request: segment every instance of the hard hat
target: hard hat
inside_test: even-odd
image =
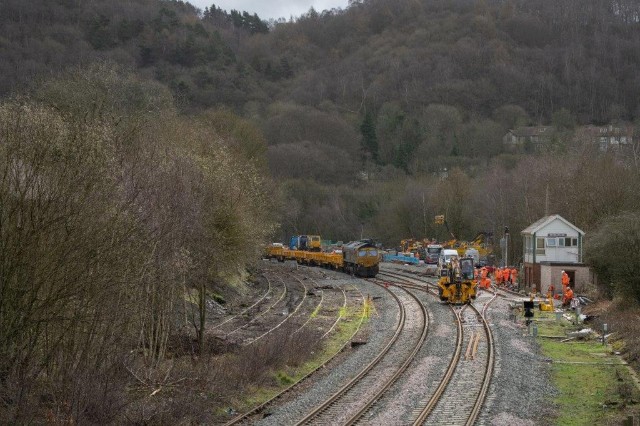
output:
[[[566,271],[562,270],[561,272],[564,273]]]

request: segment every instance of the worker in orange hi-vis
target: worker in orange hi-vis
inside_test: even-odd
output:
[[[568,306],[573,298],[573,291],[570,286],[566,286],[565,289],[563,301],[563,306]]]
[[[505,266],[505,267],[502,272],[502,279],[505,285],[510,284],[510,270],[508,266]]]
[[[518,271],[515,267],[513,268],[512,268],[510,272],[511,282],[514,284],[518,283],[517,282],[518,275]]]
[[[570,279],[567,273],[563,270],[562,273],[562,279],[561,277],[563,288],[566,289],[569,285],[570,283]]]
[[[482,277],[480,278],[484,280],[488,275],[488,271],[486,267],[482,267],[480,271],[481,276]]]
[[[496,284],[498,285],[502,284],[502,270],[501,268],[497,268],[495,271],[495,276]]]
[[[490,288],[491,284],[491,280],[487,277],[485,276],[481,281],[481,285],[483,288],[488,290]]]

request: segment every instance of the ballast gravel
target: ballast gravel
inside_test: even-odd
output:
[[[497,359],[488,397],[478,423],[484,425],[554,425],[554,408],[551,401],[557,395],[557,391],[551,383],[550,377],[551,365],[541,352],[534,338],[528,334],[522,318],[517,318],[517,324],[512,317],[510,306],[511,302],[499,297],[489,309],[488,315],[491,320],[496,349]]]
[[[542,355],[534,338],[528,335],[521,317],[515,321],[509,305],[514,302],[498,297],[488,311],[496,347],[496,364],[487,399],[477,423],[481,425],[540,425],[553,424],[554,408],[551,401],[558,391],[550,383],[550,364]],[[398,321],[399,311],[396,303],[385,290],[367,281],[336,272],[327,272],[326,277],[329,284],[353,291],[354,286],[373,300],[375,309],[371,317],[359,334],[367,343],[346,349],[339,359],[313,375],[280,403],[267,408],[261,420],[252,419],[252,424],[267,425],[288,425],[295,424],[314,407],[326,399],[373,360],[391,337]],[[435,369],[426,366],[433,357],[445,356],[451,346],[442,339],[431,339],[425,344],[433,345],[420,359],[426,365],[417,369],[423,372],[426,381],[438,380]],[[393,404],[389,404],[386,413],[376,412],[372,419],[383,422],[385,426],[406,424],[406,419],[401,418],[403,410],[394,413]],[[443,327],[453,327],[452,323],[438,324],[438,318],[445,319],[445,314],[433,316],[432,331],[435,335],[451,336]],[[397,268],[406,271],[420,271],[420,267],[406,266]],[[411,398],[411,392],[401,392],[405,398]]]
[[[332,277],[331,284],[348,290],[353,286],[357,287],[364,296],[372,299],[374,308],[371,317],[359,334],[366,337],[367,343],[346,349],[339,363],[330,365],[313,375],[304,386],[304,392],[297,395],[292,399],[276,407],[270,407],[261,421],[255,423],[261,425],[275,425],[279,426],[294,424],[305,416],[311,408],[319,404],[340,388],[343,384],[356,375],[375,358],[392,336],[399,317],[399,309],[396,303],[385,290],[364,280],[339,273],[326,273]]]

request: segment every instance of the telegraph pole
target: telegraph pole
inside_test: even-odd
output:
[[[508,250],[509,232],[509,228],[506,226],[505,225],[504,236],[505,243],[504,246],[505,247],[504,260],[505,264],[504,265],[506,268],[508,265]]]

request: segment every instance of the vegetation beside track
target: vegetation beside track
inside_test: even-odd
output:
[[[538,338],[543,355],[551,360],[552,380],[559,392],[553,401],[557,408],[558,416],[553,424],[567,425],[618,424],[629,416],[638,414],[638,403],[640,399],[640,392],[633,381],[627,365],[614,352],[611,345],[595,340],[576,340],[564,341],[548,337],[565,336],[567,332],[574,331],[588,326],[574,325],[565,319],[555,321],[555,313],[537,312]]]
[[[333,333],[316,352],[312,349],[301,357],[308,358],[298,363],[290,363],[273,371],[274,380],[266,383],[262,386],[251,389],[245,394],[244,399],[235,404],[239,411],[247,411],[269,400],[288,387],[299,381],[325,363],[340,351],[343,347],[367,321],[372,311],[370,300],[366,299],[363,304],[355,307],[341,307],[338,314],[340,321],[336,326]]]

